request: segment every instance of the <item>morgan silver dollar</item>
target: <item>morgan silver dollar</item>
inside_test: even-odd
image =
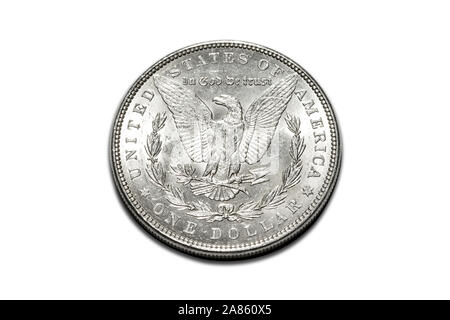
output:
[[[340,161],[340,145],[337,123],[329,101],[315,80],[300,66],[282,54],[262,46],[238,41],[216,41],[191,46],[172,53],[149,68],[133,85],[124,98],[118,111],[112,132],[111,151],[113,175],[120,194],[136,220],[152,235],[163,242],[186,253],[213,259],[239,259],[266,253],[298,237],[315,221],[329,198],[337,179]]]

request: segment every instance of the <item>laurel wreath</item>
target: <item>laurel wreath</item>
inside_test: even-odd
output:
[[[152,133],[148,135],[145,148],[149,161],[146,171],[152,183],[159,187],[165,194],[167,199],[171,206],[180,210],[186,210],[187,214],[208,222],[221,221],[223,220],[234,221],[250,220],[258,217],[266,210],[275,209],[285,202],[287,195],[287,191],[298,184],[300,182],[303,165],[301,158],[306,147],[304,140],[301,136],[300,123],[300,118],[287,114],[285,120],[287,127],[293,135],[290,142],[289,154],[291,161],[282,174],[282,183],[265,194],[257,201],[253,200],[249,202],[243,203],[236,208],[232,204],[222,203],[218,205],[217,211],[212,209],[209,204],[201,200],[187,201],[185,194],[179,187],[172,185],[166,184],[166,172],[162,166],[158,161],[158,156],[161,151],[162,145],[159,132],[164,127],[167,117],[165,113],[162,114],[158,113],[152,122]],[[171,168],[177,177],[177,182],[185,185],[189,184],[192,180],[197,179],[195,175],[195,169],[189,164],[184,165],[179,165]],[[243,176],[250,179],[250,174]]]

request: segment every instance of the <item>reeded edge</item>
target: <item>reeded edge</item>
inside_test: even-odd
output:
[[[333,107],[324,91],[317,82],[306,70],[293,60],[273,49],[257,44],[245,41],[229,40],[219,40],[203,42],[184,47],[171,53],[159,60],[144,71],[141,75],[132,85],[126,93],[119,106],[114,118],[114,124],[111,130],[110,149],[110,163],[114,182],[124,203],[135,220],[150,234],[156,239],[169,246],[184,253],[198,257],[213,260],[236,260],[252,258],[267,254],[287,245],[292,242],[303,234],[313,225],[325,208],[334,190],[340,173],[342,153],[342,144],[339,126]],[[312,214],[299,226],[293,231],[272,243],[253,249],[245,249],[241,251],[227,252],[217,252],[198,249],[179,243],[153,228],[139,215],[126,195],[118,178],[117,165],[114,154],[115,150],[114,146],[115,134],[122,109],[125,107],[127,99],[144,76],[161,63],[172,57],[187,50],[211,44],[239,45],[255,47],[272,53],[279,60],[286,60],[304,73],[314,84],[318,89],[329,107],[330,114],[332,118],[334,125],[336,145],[335,165],[334,174],[322,199]]]

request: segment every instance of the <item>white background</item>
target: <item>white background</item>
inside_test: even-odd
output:
[[[173,1],[53,1],[2,1],[0,8],[0,105],[1,109],[0,208],[0,298],[150,298],[154,299],[255,298],[450,298],[450,221],[448,185],[449,175],[450,5],[445,1],[231,1]],[[179,254],[146,235],[130,218],[117,196],[111,178],[108,157],[108,141],[113,118],[123,95],[136,78],[149,66],[163,56],[186,45],[214,39],[231,39],[251,41],[276,49],[297,61],[317,79],[332,101],[340,124],[344,147],[343,166],[335,193],[322,217],[306,235],[287,248],[267,257],[236,263],[213,263]]]

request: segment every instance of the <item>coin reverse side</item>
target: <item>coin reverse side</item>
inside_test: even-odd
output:
[[[163,242],[186,253],[213,259],[237,259],[259,255],[275,249],[299,236],[315,221],[329,198],[337,179],[340,161],[340,146],[337,124],[330,102],[316,81],[299,65],[280,53],[258,45],[236,41],[218,41],[194,45],[174,52],[150,67],[133,85],[123,100],[116,117],[112,134],[111,151],[113,175],[120,194],[135,219],[152,235]]]

